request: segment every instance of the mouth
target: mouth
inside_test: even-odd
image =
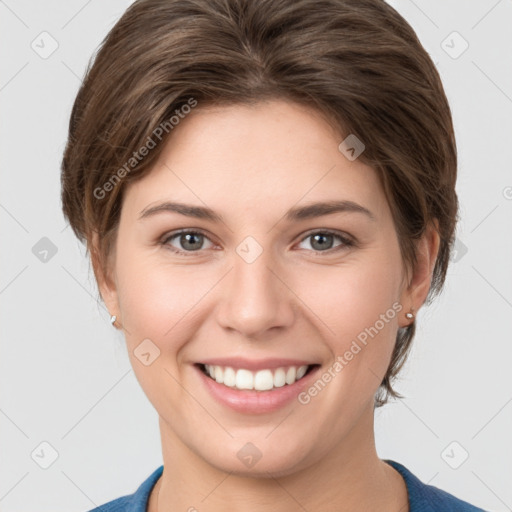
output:
[[[297,365],[292,365],[282,366],[275,368],[264,368],[254,371],[244,368],[235,368],[231,366],[223,366],[210,364],[196,363],[196,365],[204,374],[208,378],[229,388],[238,390],[259,391],[271,391],[275,389],[290,386],[301,380],[314,371],[320,366],[319,364]]]

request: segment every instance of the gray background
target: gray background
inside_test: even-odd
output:
[[[84,250],[61,215],[59,169],[71,106],[90,56],[131,1],[38,1],[0,0],[0,51],[1,165],[0,212],[3,247],[0,255],[1,405],[0,511],[84,511],[134,490],[162,462],[157,416],[133,375],[121,333],[111,328],[105,307],[97,301],[97,289]],[[450,267],[445,290],[436,303],[420,312],[418,332],[410,360],[397,387],[407,398],[388,405],[376,413],[376,434],[379,456],[401,462],[423,480],[491,511],[512,511],[512,388],[511,384],[512,252],[512,29],[512,0],[495,0],[395,0],[389,2],[410,22],[438,67],[453,111],[460,159],[458,186],[462,216],[458,231],[458,251]]]

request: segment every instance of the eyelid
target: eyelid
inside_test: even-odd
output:
[[[306,232],[299,241],[298,243],[302,243],[303,241],[316,234],[322,234],[339,238],[342,242],[342,244],[323,251],[310,251],[317,255],[327,254],[325,255],[335,253],[335,252],[344,248],[356,247],[357,243],[356,239],[351,235],[345,232],[339,231],[335,229],[325,228],[326,229],[316,228]]]
[[[168,245],[169,240],[174,238],[181,234],[186,233],[190,233],[199,234],[203,236],[209,240],[213,244],[215,244],[207,232],[200,228],[184,228],[168,232],[160,238],[159,242],[164,245]],[[192,254],[197,251],[181,251],[182,252],[190,253]],[[181,250],[176,249],[176,252],[178,252]]]
[[[204,235],[204,236],[209,238],[209,235],[203,229],[199,228],[182,228],[177,230],[166,232],[163,236],[162,234],[161,241],[163,242],[171,238],[183,233],[196,233]]]
[[[336,236],[340,238],[346,242],[355,244],[356,242],[354,237],[345,232],[334,229],[327,228],[323,229],[316,228],[311,230],[310,230],[305,233],[300,240],[301,241],[311,236],[319,233],[322,234],[326,234]]]
[[[342,245],[321,251],[311,251],[316,254],[331,254],[344,247],[352,247],[357,246],[357,242],[355,238],[347,233],[333,229],[327,228],[315,228],[305,232],[297,243],[300,243],[304,241],[308,238],[316,234],[323,234],[337,237],[342,241]],[[199,234],[203,236],[215,245],[215,242],[210,238],[209,234],[200,228],[184,228],[169,232],[162,236],[159,243],[164,246],[169,247],[171,251],[177,254],[188,255],[192,256],[195,252],[200,254],[204,250],[192,251],[187,251],[175,248],[169,245],[169,241],[181,234],[186,233],[190,233]]]

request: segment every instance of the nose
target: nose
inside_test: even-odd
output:
[[[286,283],[285,276],[267,255],[271,251],[264,251],[255,261],[249,262],[245,260],[236,253],[233,259],[233,268],[226,278],[222,292],[222,302],[218,315],[219,324],[225,329],[236,331],[246,338],[257,338],[261,339],[271,330],[276,332],[292,325],[294,318],[294,312],[293,303],[295,296]]]

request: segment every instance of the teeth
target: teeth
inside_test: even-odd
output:
[[[286,381],[286,374],[283,368],[279,368],[275,370],[274,377],[274,382],[273,380],[274,387],[281,387],[285,385]]]
[[[254,389],[259,390],[267,390],[272,389],[274,385],[273,382],[273,373],[269,370],[261,370],[256,373],[254,377]]]
[[[300,367],[299,367],[296,373],[296,379],[298,380],[304,376],[306,372],[308,367],[306,366],[302,366]]]
[[[296,377],[296,368],[294,367],[289,367],[287,372],[286,375],[286,382],[288,385],[293,384],[294,381],[295,383]]]
[[[306,373],[308,369],[308,365],[298,367],[292,366],[286,368],[282,367],[274,370],[266,369],[253,372],[246,369],[242,369],[236,370],[231,367],[212,366],[204,365],[206,374],[216,381],[229,387],[245,390],[251,390],[264,391],[292,384],[303,377]]]
[[[227,386],[231,387],[235,387],[236,383],[236,373],[233,368],[227,367],[229,368],[225,368],[223,378],[223,383]]]
[[[236,372],[236,377],[235,386],[239,389],[254,389],[254,377],[253,373],[245,369],[241,369]],[[216,375],[218,371],[223,372],[222,368],[216,365]]]

